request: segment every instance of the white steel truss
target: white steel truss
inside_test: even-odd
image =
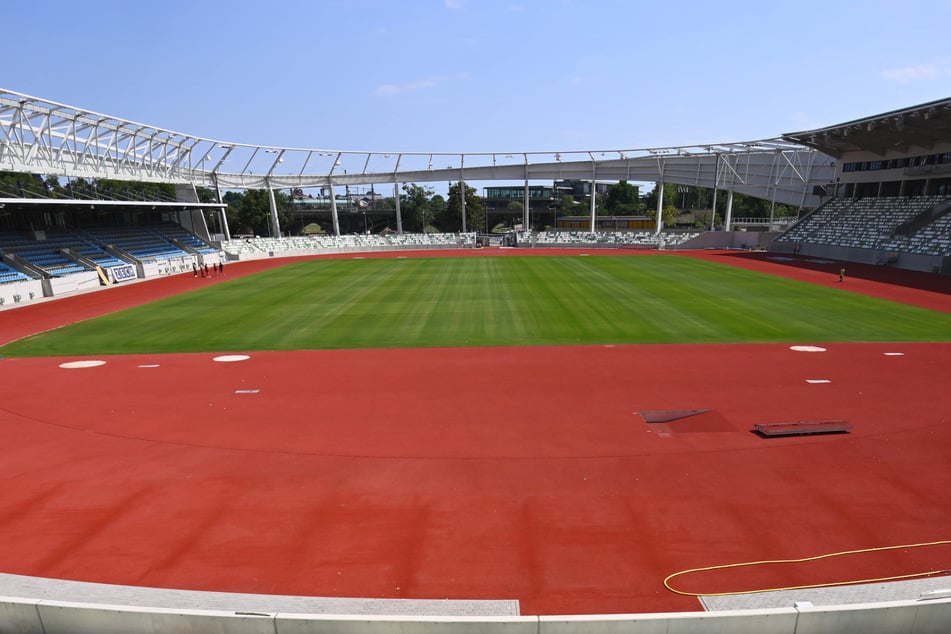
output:
[[[722,188],[782,203],[810,207],[819,203],[813,188],[833,182],[835,160],[818,151],[777,138],[759,141],[659,148],[534,152],[391,152],[277,147],[226,142],[175,132],[0,89],[0,170],[70,177],[178,183],[221,189],[273,189],[347,186],[413,182],[562,180],[660,182]]]

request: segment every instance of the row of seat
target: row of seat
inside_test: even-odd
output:
[[[122,227],[89,228],[83,232],[102,244],[107,244],[117,249],[128,253],[140,260],[146,261],[179,257],[189,255],[186,251],[176,245],[158,229],[145,226],[126,226]]]
[[[202,240],[192,233],[188,231],[181,226],[171,222],[167,222],[156,227],[156,230],[169,239],[175,242],[183,245],[196,252],[203,254],[208,254],[217,253],[217,249]]]
[[[107,245],[126,253],[143,262],[162,260],[178,257],[191,257],[195,251],[204,254],[218,252],[215,248],[172,222],[156,227],[130,226],[97,227],[73,231],[57,229],[47,231],[44,240],[38,240],[33,236],[24,232],[0,231],[0,252],[14,254],[53,277],[92,270],[94,265],[105,269],[130,263],[106,250]],[[22,278],[8,274],[0,276],[0,283],[30,279],[29,275],[17,271]],[[92,262],[92,266],[85,265],[80,261],[80,257]],[[190,252],[176,245],[174,241],[185,244]]]
[[[427,234],[368,234],[352,234],[337,236],[330,235],[296,236],[280,238],[237,239],[223,242],[221,247],[225,252],[237,257],[247,254],[256,255],[273,252],[299,252],[404,248],[428,248],[470,246],[475,243],[475,235],[451,233]]]
[[[28,276],[21,272],[8,266],[7,264],[0,262],[0,283],[16,282],[21,281],[26,281],[30,279]]]
[[[931,224],[908,236],[894,236],[885,242],[884,248],[889,251],[896,251],[938,256],[951,255],[951,212],[941,217]]]
[[[843,199],[833,199],[796,224],[778,238],[778,242],[816,244],[928,255],[951,255],[951,242],[948,238],[950,218],[946,215],[908,235],[900,235],[896,232],[902,225],[939,205],[951,204],[951,198],[943,196],[918,196],[916,197]]]
[[[665,232],[657,233],[649,231],[614,231],[608,232],[558,231],[526,232],[519,234],[518,238],[521,244],[531,244],[535,246],[605,246],[628,247],[649,247],[666,248],[680,245],[700,235],[700,232]]]

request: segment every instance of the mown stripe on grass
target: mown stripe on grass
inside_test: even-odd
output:
[[[69,355],[147,352],[321,349],[326,348],[542,345],[613,343],[679,343],[833,341],[951,341],[951,315],[852,293],[696,259],[665,256],[540,257],[319,260],[301,262],[219,284],[26,339],[0,348],[2,356]]]

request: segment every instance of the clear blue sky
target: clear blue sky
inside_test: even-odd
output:
[[[951,1],[813,1],[457,0],[202,0],[48,2],[10,2],[3,8],[5,61],[0,87],[188,134],[243,143],[352,150],[466,152],[558,151],[647,147],[752,140],[836,123],[949,96],[951,92],[951,54],[946,47]]]

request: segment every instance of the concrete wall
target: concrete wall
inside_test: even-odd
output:
[[[170,275],[189,273],[193,271],[192,264],[198,262],[198,256],[189,255],[160,260],[149,261],[138,265],[139,277],[148,279]],[[211,264],[211,260],[209,260],[209,265]]]
[[[826,606],[800,605],[780,609],[622,615],[475,617],[382,617],[272,613],[252,613],[115,606],[0,597],[0,633],[34,634],[165,634],[169,632],[225,632],[241,634],[296,634],[319,632],[342,634],[706,634],[862,634],[945,634],[951,630],[951,598],[927,600]]]
[[[82,272],[70,274],[63,277],[54,277],[47,280],[50,286],[52,296],[68,293],[84,291],[98,288],[100,285],[100,280],[97,272],[93,271]]]
[[[29,281],[9,282],[4,284],[0,284],[0,296],[3,300],[0,308],[8,308],[15,305],[22,305],[29,304],[32,300],[44,297],[44,293],[42,283],[38,280],[33,280]]]
[[[817,244],[802,243],[798,254],[813,257],[876,265],[883,264],[882,259],[888,255],[880,250]],[[891,267],[924,272],[942,272],[946,263],[946,258],[942,256],[931,256],[907,253],[897,253],[897,260],[886,265]],[[793,243],[786,243],[772,242],[769,247],[770,251],[785,253],[793,253]]]
[[[675,248],[683,249],[766,249],[780,233],[775,232],[745,231],[719,231],[717,232],[706,232]]]

